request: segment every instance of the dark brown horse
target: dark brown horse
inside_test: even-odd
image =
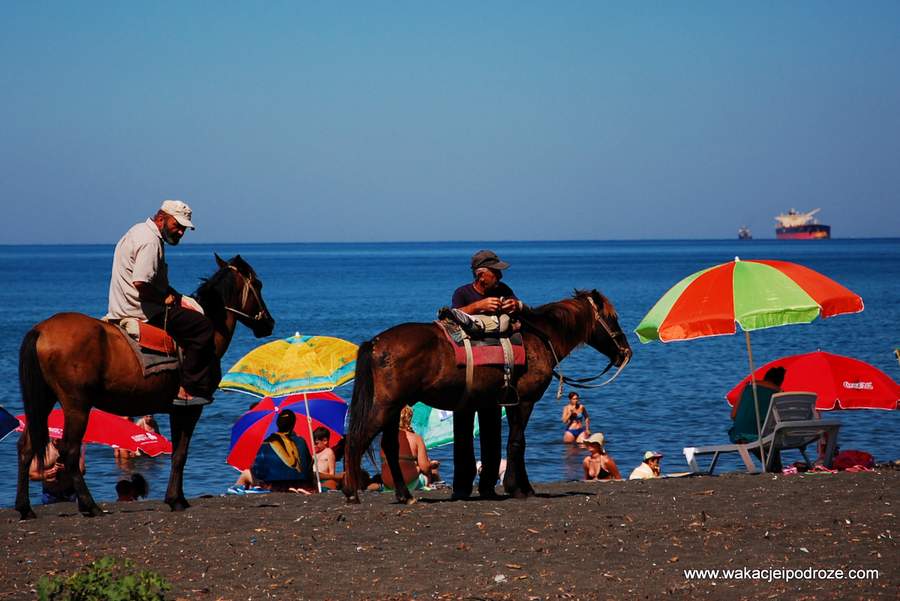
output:
[[[403,482],[398,457],[398,435],[399,415],[403,406],[421,402],[436,408],[472,415],[478,409],[481,415],[496,415],[496,423],[482,423],[482,447],[495,447],[486,459],[480,486],[482,493],[492,492],[499,462],[499,410],[496,405],[504,378],[500,367],[475,367],[473,387],[465,398],[465,369],[456,366],[454,351],[436,324],[406,323],[391,328],[362,344],[358,352],[355,381],[346,443],[344,492],[349,502],[359,502],[358,492],[361,457],[378,433],[382,431],[382,448],[395,481]],[[520,404],[507,408],[509,427],[506,474],[503,482],[506,492],[517,498],[534,494],[525,469],[525,430],[533,408],[548,387],[557,363],[577,347],[585,343],[609,357],[611,363],[621,369],[630,359],[632,351],[619,325],[615,309],[607,298],[595,291],[576,291],[574,297],[525,311],[522,316],[527,365],[514,381]],[[412,502],[412,497],[404,485],[395,490],[400,502]],[[458,435],[467,428],[471,445],[471,420],[463,427],[453,426]],[[485,442],[486,435],[497,439]]]
[[[16,507],[23,519],[36,517],[29,502],[29,467],[34,456],[42,465],[48,442],[48,415],[58,400],[64,413],[64,429],[59,459],[73,479],[80,509],[88,516],[102,513],[93,499],[78,468],[82,441],[92,406],[122,416],[169,413],[173,447],[170,478],[165,499],[173,510],[183,510],[189,506],[183,492],[183,472],[193,431],[203,407],[174,407],[171,402],[179,388],[179,372],[172,371],[144,377],[137,358],[117,326],[77,313],[60,313],[36,325],[25,336],[20,351],[19,374],[27,424],[18,444],[18,477]],[[227,262],[215,255],[219,270],[198,288],[195,297],[214,325],[216,356],[221,359],[229,344],[238,321],[251,329],[256,337],[269,336],[275,326],[261,295],[262,284],[249,264],[238,255]]]

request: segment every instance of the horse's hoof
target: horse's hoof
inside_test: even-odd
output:
[[[102,509],[97,505],[95,504],[91,506],[86,508],[78,508],[84,517],[98,517],[104,513]]]
[[[471,491],[458,490],[454,490],[451,494],[451,500],[456,501],[466,500],[470,499],[472,494]]]
[[[528,498],[529,494],[525,491],[518,489],[511,491],[507,491],[513,499],[524,500]]]
[[[176,512],[183,511],[189,508],[190,504],[184,499],[180,499],[172,502],[167,502],[171,509],[171,511]]]
[[[407,499],[403,502],[407,505],[412,505],[417,503],[418,499],[414,497],[411,497]]]
[[[480,499],[489,500],[499,500],[503,498],[500,494],[496,493],[496,491],[491,490],[489,491],[479,491],[479,495]]]
[[[357,495],[353,497],[348,497],[345,499],[345,503],[348,504],[353,504],[357,505],[361,503],[360,499]]]
[[[20,516],[20,520],[36,519],[37,517],[31,506],[22,509],[18,509]]]

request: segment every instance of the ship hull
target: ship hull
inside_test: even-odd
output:
[[[819,224],[811,224],[807,225],[790,227],[776,227],[776,239],[782,240],[795,239],[830,239],[830,226]]]

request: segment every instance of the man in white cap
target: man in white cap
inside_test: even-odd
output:
[[[178,245],[187,228],[194,229],[191,208],[181,200],[166,200],[153,217],[135,225],[119,240],[115,250],[109,292],[108,320],[114,321],[129,317],[136,318],[165,329],[178,343],[183,350],[182,387],[173,404],[181,406],[195,406],[209,404],[221,378],[219,362],[215,355],[213,325],[201,312],[182,308],[180,294],[169,285],[164,243]]]
[[[660,469],[660,461],[663,455],[655,451],[645,451],[643,462],[633,470],[629,477],[629,480],[658,478],[661,476]]]

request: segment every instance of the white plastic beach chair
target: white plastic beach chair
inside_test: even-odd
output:
[[[762,470],[754,461],[751,452],[764,447],[766,460],[766,470],[771,469],[773,458],[776,452],[791,449],[799,450],[808,466],[813,467],[805,451],[806,447],[826,436],[826,446],[823,456],[826,467],[830,467],[836,447],[840,423],[820,420],[815,407],[817,394],[809,392],[782,392],[773,395],[762,430],[762,435],[758,441],[745,444],[728,444],[700,447],[684,447],[683,452],[692,472],[712,475],[720,455],[737,451],[749,473],[758,473]],[[697,463],[697,457],[712,455],[711,463],[706,470],[702,470]]]

